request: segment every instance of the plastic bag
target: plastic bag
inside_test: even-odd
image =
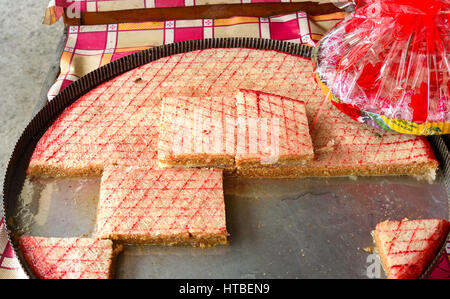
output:
[[[350,0],[342,0],[334,2],[333,3],[334,5],[340,9],[347,11],[347,12],[354,11],[356,4],[354,1]]]
[[[335,27],[319,44],[314,57],[318,81],[336,106],[354,119],[379,127],[403,133],[422,135],[443,134],[450,133],[450,0],[373,0],[368,4],[359,5],[354,14]]]

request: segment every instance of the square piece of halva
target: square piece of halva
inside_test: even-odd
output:
[[[159,165],[163,167],[204,167],[229,168],[234,166],[235,146],[235,120],[236,110],[234,97],[170,97],[162,99],[161,108],[161,117],[159,129],[158,156]]]
[[[311,137],[309,133],[309,126],[304,102],[297,100],[258,91],[248,90],[241,89],[236,96],[237,115],[238,119],[237,128],[236,167],[253,167],[263,165],[303,165],[312,160],[314,156],[313,146]]]
[[[109,239],[124,243],[162,244],[168,245],[183,244],[191,244],[195,246],[208,246],[227,243],[227,238],[222,170],[212,169],[153,169],[145,167],[124,167],[110,166],[105,168],[101,182],[99,205],[97,215],[97,227],[96,236],[100,238]]]

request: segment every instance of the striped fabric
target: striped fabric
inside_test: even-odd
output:
[[[4,218],[0,218],[0,279],[4,279],[23,278],[26,276],[25,275],[19,266],[18,261],[15,257],[14,252],[10,244],[9,244],[6,232],[4,225]]]

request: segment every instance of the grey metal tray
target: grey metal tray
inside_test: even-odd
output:
[[[282,179],[226,179],[224,183],[227,214],[227,225],[232,245],[206,249],[185,247],[127,246],[117,260],[116,278],[371,278],[384,277],[379,258],[369,250],[373,246],[370,233],[377,223],[386,219],[421,218],[449,218],[448,188],[449,184],[449,152],[442,137],[433,137],[429,138],[442,165],[435,183],[429,184],[410,177],[336,178]],[[222,47],[242,47],[272,49],[305,56],[309,55],[309,48],[282,42],[257,39],[221,39],[215,40],[186,42],[144,51],[120,60],[93,72],[70,86],[39,112],[27,128],[16,146],[7,170],[4,187],[4,210],[13,246],[24,270],[29,276],[33,275],[18,248],[14,237],[24,233],[42,236],[64,237],[75,236],[90,236],[94,229],[99,187],[99,178],[76,179],[42,179],[31,181],[25,178],[25,170],[37,141],[60,112],[86,92],[99,84],[135,67],[167,55],[203,48]]]

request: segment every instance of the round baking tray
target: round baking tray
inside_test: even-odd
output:
[[[9,162],[5,176],[3,190],[3,210],[6,221],[6,226],[11,243],[22,268],[30,278],[34,278],[34,274],[26,263],[22,254],[18,248],[16,240],[17,224],[14,217],[26,177],[26,171],[31,156],[39,139],[63,111],[83,95],[102,83],[108,81],[121,74],[140,66],[164,57],[192,51],[213,48],[245,48],[267,50],[274,50],[298,56],[310,58],[312,53],[312,48],[287,42],[253,38],[224,38],[222,39],[209,39],[181,42],[145,50],[122,58],[93,71],[67,87],[38,113],[29,124],[18,141]],[[333,193],[356,192],[350,196],[357,197],[359,192],[367,186],[374,190],[380,187],[376,184],[390,187],[415,185],[414,179],[408,178],[406,182],[396,178],[391,179],[361,179],[357,181],[343,178],[331,179],[270,180],[279,190],[286,189],[295,189],[297,194],[277,198],[275,202],[269,200],[263,205],[256,206],[256,212],[263,214],[267,223],[278,223],[280,219],[291,216],[289,210],[305,207],[318,210],[316,217],[320,218],[322,213],[330,202],[336,203],[338,196]],[[345,265],[345,258],[335,257],[339,261],[332,265],[311,265],[306,263],[302,273],[290,273],[268,276],[264,273],[248,272],[250,273],[233,272],[240,273],[241,278],[275,277],[279,278],[288,277],[308,277],[308,273],[312,273],[317,277],[324,277],[343,276],[335,271]],[[436,191],[448,201],[449,175],[449,154],[444,142],[441,137],[434,137],[430,140],[441,163],[441,169],[439,173],[439,182]],[[245,211],[255,201],[245,198],[241,200],[232,194],[233,212],[238,210]],[[225,184],[234,190],[260,189],[261,180],[256,180],[243,187],[240,182],[232,181]],[[325,242],[331,240],[319,239],[325,236],[311,237],[316,240],[314,244],[301,244],[307,253],[322,248],[324,244],[318,240]],[[233,238],[233,227],[245,225],[248,219],[234,220],[231,224],[231,233]],[[301,241],[291,236],[293,241],[282,239],[278,241],[291,247]],[[267,228],[267,234],[276,235],[280,226]],[[274,244],[273,248],[266,248],[264,252],[272,250],[271,255],[281,249]],[[219,277],[230,278],[236,278],[231,271]],[[178,277],[184,274],[176,275],[170,275],[164,271],[160,277]],[[294,225],[293,230],[304,230],[304,221],[301,228]],[[198,258],[203,254],[197,251],[191,256]],[[287,252],[284,256],[289,257],[292,248],[286,248]],[[353,277],[355,273],[345,273],[343,277]],[[363,232],[364,238],[369,238],[370,231]],[[302,189],[305,184],[313,185],[307,188],[307,193]],[[352,191],[354,183],[359,185],[358,190]],[[263,251],[255,250],[254,255],[263,254]],[[230,222],[228,218],[229,211],[227,206],[227,225]],[[368,254],[362,251],[357,254],[363,256]],[[188,277],[197,277],[192,273],[188,273]],[[305,256],[302,248],[299,256]],[[274,211],[270,216],[267,211]],[[237,233],[236,241],[241,236]],[[256,201],[264,200],[263,196]],[[214,277],[214,269],[210,274]],[[337,250],[343,250],[336,245]],[[180,250],[189,250],[184,247]],[[313,273],[315,268],[318,273]],[[333,245],[329,245],[331,251]],[[162,250],[159,254],[165,254]],[[331,258],[334,253],[330,252]],[[179,261],[180,257],[175,258]]]

